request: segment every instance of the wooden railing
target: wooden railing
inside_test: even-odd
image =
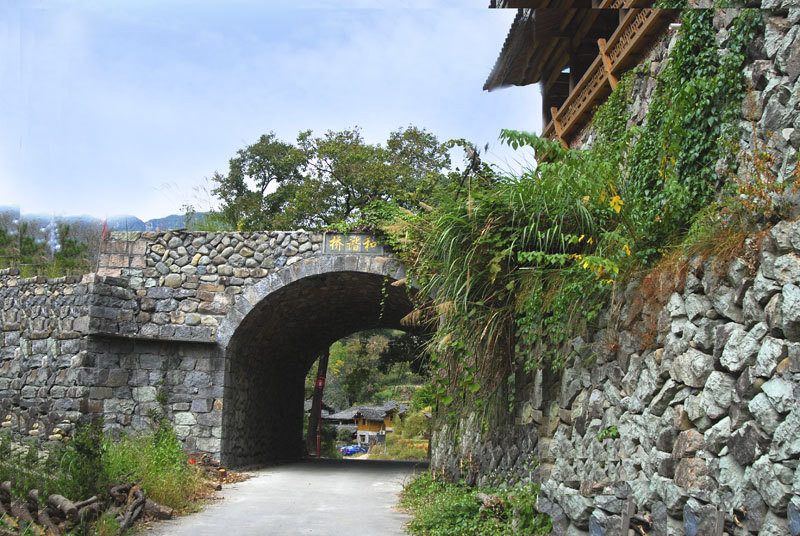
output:
[[[607,42],[603,39],[598,40],[598,54],[567,99],[560,108],[551,108],[551,120],[543,131],[542,136],[561,142],[564,147],[568,147],[568,141],[576,131],[587,123],[594,107],[616,87],[619,74],[637,61],[636,53],[646,46],[663,27],[665,21],[674,17],[674,10],[667,10],[651,8],[632,8]],[[626,6],[636,4],[636,0],[606,0],[600,5],[612,7],[622,4]]]

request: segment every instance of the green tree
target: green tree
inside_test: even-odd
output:
[[[14,247],[16,243],[15,236],[5,229],[0,229],[0,269],[11,263],[12,257],[14,257],[16,253]]]
[[[228,224],[242,230],[308,228],[322,228],[341,223],[352,223],[363,219],[376,204],[392,203],[405,208],[415,208],[418,201],[425,199],[438,187],[448,181],[450,161],[447,147],[425,129],[410,126],[391,133],[385,146],[369,144],[364,140],[359,128],[328,132],[316,137],[309,131],[300,132],[295,146],[279,140],[272,133],[261,138],[257,143],[239,151],[231,161],[228,175],[216,173],[212,179],[217,185],[212,191],[222,202],[220,213]]]
[[[285,182],[295,183],[301,179],[300,169],[305,163],[303,152],[291,144],[278,140],[273,132],[261,136],[257,142],[237,152],[236,156],[229,161],[229,170],[227,175],[215,173],[212,180],[218,185],[211,192],[222,200],[221,216],[223,221],[235,229],[244,230],[264,229],[269,227],[271,215],[281,208],[277,198],[270,189]]]
[[[408,363],[412,371],[417,374],[424,375],[427,373],[427,362],[425,350],[428,338],[424,336],[410,332],[403,332],[403,333],[390,339],[387,345],[381,352],[378,367],[381,372],[386,373],[395,363]]]
[[[60,273],[85,273],[89,271],[90,265],[87,252],[88,245],[70,237],[70,225],[61,223],[58,227],[59,231],[59,240],[60,248],[54,255],[55,265]]]
[[[47,260],[45,256],[45,246],[44,242],[36,239],[32,234],[30,226],[28,222],[21,222],[19,226],[19,264],[45,264]]]

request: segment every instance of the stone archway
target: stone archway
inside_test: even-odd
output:
[[[303,382],[310,365],[335,341],[357,331],[379,328],[401,328],[400,319],[411,311],[412,305],[406,289],[388,284],[403,277],[405,272],[403,266],[391,258],[351,255],[322,255],[304,260],[286,268],[248,289],[236,298],[233,309],[220,325],[218,341],[224,349],[225,361],[224,405],[222,419],[221,459],[225,464],[242,466],[298,457],[302,451]]]

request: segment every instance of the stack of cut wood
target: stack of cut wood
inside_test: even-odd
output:
[[[3,519],[4,527],[0,527],[0,536],[10,536],[19,534],[49,536],[59,536],[63,533],[70,532],[74,527],[92,522],[107,511],[114,515],[119,525],[118,534],[124,533],[143,514],[151,518],[166,519],[174,516],[173,509],[154,502],[146,498],[140,487],[133,483],[111,487],[108,491],[108,499],[95,496],[79,502],[73,502],[58,494],[50,495],[46,500],[40,500],[38,489],[31,490],[25,498],[13,498],[11,482],[7,481],[0,484],[0,515]]]

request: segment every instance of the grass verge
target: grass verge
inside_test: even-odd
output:
[[[459,483],[446,482],[434,479],[430,472],[425,472],[407,483],[402,494],[400,505],[411,513],[414,519],[405,527],[410,534],[423,536],[501,536],[523,534],[536,536],[549,534],[552,528],[550,517],[535,510],[538,489],[519,487],[505,490],[472,487]]]

